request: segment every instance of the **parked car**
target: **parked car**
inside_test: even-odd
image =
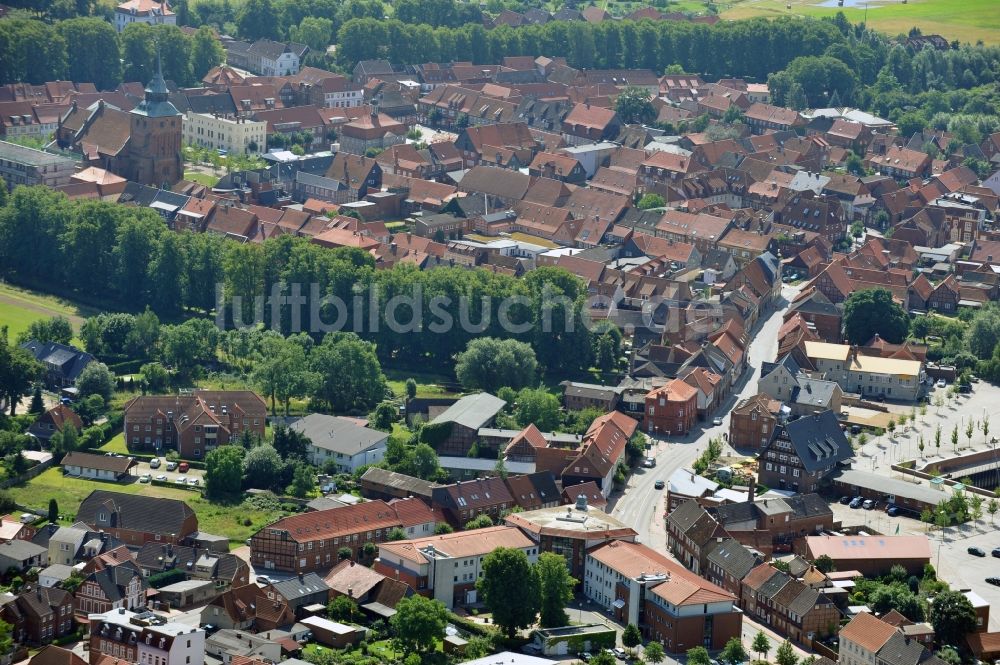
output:
[[[152,469],[156,469],[160,467],[161,466],[161,462],[160,458],[156,457],[153,457],[149,462],[149,467]]]
[[[986,555],[985,551],[978,547],[973,546],[968,548],[967,549],[967,553],[974,556],[981,557],[985,557]]]
[[[849,496],[844,496],[840,498],[839,503],[842,505],[849,505],[853,499]]]
[[[1000,578],[996,577],[990,577],[985,579],[986,582],[992,585],[999,586],[1000,586]]]
[[[713,426],[720,426],[724,423],[722,418],[717,416],[713,418],[712,422]]]
[[[851,501],[849,505],[850,508],[855,509],[860,508],[865,500],[861,497],[856,495]]]
[[[169,471],[174,471],[178,468],[178,463],[175,461],[168,461],[166,465],[166,470]]]
[[[167,476],[164,474],[158,474],[155,479],[158,481],[163,482],[167,481]]]
[[[1000,558],[1000,547],[996,547],[998,548],[994,548],[991,552],[991,555],[994,557]]]
[[[655,460],[656,459],[648,457],[644,459],[643,463],[643,467],[646,468],[651,468],[655,467]]]
[[[188,462],[180,462],[179,466],[178,467],[178,471],[182,473],[186,473],[189,469],[190,467]]]
[[[592,658],[593,657],[591,653],[586,651],[579,654],[579,659],[586,663],[589,663]]]
[[[193,486],[199,486],[200,484],[200,479],[196,478],[192,478],[188,479],[188,485]]]
[[[656,480],[654,484],[654,488],[658,490],[662,490],[665,486],[665,482],[662,480]]]
[[[620,647],[616,647],[612,649],[612,651],[615,657],[621,660],[625,660],[626,656],[626,653],[624,649]]]
[[[860,425],[854,424],[856,425],[851,425],[850,430],[851,434],[853,435],[857,435],[861,433],[861,429],[862,429]]]
[[[942,378],[937,380],[936,384],[935,384],[937,388],[944,388],[947,386],[947,382]]]
[[[970,394],[972,391],[972,386],[968,384],[960,384],[958,387],[958,392],[961,394]]]
[[[270,583],[270,579],[268,576],[264,575],[256,575],[256,581],[262,583],[266,584]]]
[[[890,506],[887,511],[887,514],[892,517],[898,516],[900,513],[900,508],[896,506]]]
[[[151,474],[145,473],[147,474],[144,474],[140,475],[138,481],[141,483],[150,483],[151,481]]]
[[[175,484],[182,484],[182,485],[187,483],[187,478],[184,476],[179,476],[174,480]]]

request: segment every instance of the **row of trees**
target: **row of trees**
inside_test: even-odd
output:
[[[532,346],[540,370],[571,372],[589,367],[599,352],[603,362],[614,362],[617,343],[594,346],[582,312],[586,290],[580,280],[561,268],[540,268],[519,279],[486,271],[449,268],[426,271],[403,265],[376,272],[371,255],[351,248],[327,249],[297,237],[283,236],[260,243],[229,243],[211,234],[170,232],[154,211],[95,201],[69,202],[64,195],[42,187],[18,188],[0,210],[0,276],[17,282],[77,293],[109,309],[140,309],[148,306],[161,317],[177,319],[198,311],[207,313],[216,308],[217,285],[227,301],[221,316],[227,329],[249,324],[258,311],[265,326],[290,334],[296,324],[322,340],[322,328],[339,320],[345,330],[359,330],[362,338],[375,344],[381,357],[421,364],[428,361],[449,363],[475,337],[515,338]],[[297,285],[310,301],[303,309],[285,305],[272,309],[270,298],[277,284]],[[185,329],[211,352],[219,335],[208,331],[210,322],[203,320]],[[164,346],[165,357],[184,364],[184,354],[171,352]],[[334,298],[345,306],[321,302],[322,297]]]
[[[0,84],[15,82],[41,83],[56,80],[71,80],[75,82],[92,82],[100,90],[114,89],[122,81],[148,82],[155,71],[157,51],[159,46],[165,77],[181,86],[189,86],[198,83],[206,72],[224,60],[224,50],[210,27],[201,27],[191,37],[178,27],[164,25],[152,26],[142,23],[129,24],[119,35],[111,23],[99,17],[81,17],[60,21],[54,24],[30,19],[11,19],[0,24]]]

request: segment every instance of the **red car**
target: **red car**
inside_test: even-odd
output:
[[[178,467],[178,471],[182,473],[187,472],[189,469],[189,464],[186,462],[180,462],[179,466]]]

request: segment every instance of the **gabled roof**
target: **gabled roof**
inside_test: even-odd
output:
[[[307,437],[315,447],[347,455],[352,456],[377,447],[388,440],[388,433],[360,426],[354,420],[325,414],[313,413],[293,422],[289,428]]]
[[[804,468],[809,472],[827,468],[851,457],[853,452],[836,416],[830,409],[817,414],[803,417],[785,424],[783,428],[783,434],[791,443]]]
[[[735,539],[727,538],[715,544],[710,551],[707,557],[709,562],[719,567],[729,575],[738,580],[744,579],[754,567],[760,563],[760,559]]]
[[[189,535],[184,524],[193,517],[194,530],[197,530],[197,517],[185,502],[175,499],[160,498],[135,494],[129,494],[100,490],[95,490],[82,501],[77,513],[77,520],[96,528],[109,528],[110,520],[98,520],[100,515],[116,518],[116,528],[133,530],[167,535],[174,534],[178,537]]]
[[[841,641],[846,639],[858,645],[869,652],[875,653],[884,646],[897,631],[895,627],[881,620],[867,612],[860,612],[848,624],[841,629],[840,634]]]
[[[432,420],[431,424],[450,422],[456,423],[470,429],[478,430],[494,418],[506,404],[506,402],[488,393],[478,393],[460,398],[457,402]]]

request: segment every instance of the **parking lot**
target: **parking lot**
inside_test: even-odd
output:
[[[1000,607],[1000,587],[994,586],[985,582],[985,578],[1000,576],[1000,559],[990,556],[991,550],[1000,546],[1000,533],[986,518],[975,525],[967,525],[945,529],[943,540],[938,532],[931,535],[931,546],[932,562],[939,572],[939,576],[958,589],[971,589],[989,603],[994,608]],[[991,612],[989,629],[995,631],[1000,629],[1000,612]],[[967,548],[977,546],[985,552],[986,557],[980,557],[969,554]]]
[[[168,464],[165,458],[157,458],[161,461],[159,468],[151,468],[148,462],[140,461],[137,471],[137,475],[141,477],[146,474],[150,474],[151,478],[173,484],[181,484],[180,479],[183,478],[185,484],[192,484],[191,480],[197,480],[197,484],[203,486],[204,484],[204,470],[190,468],[186,471],[180,471],[178,467],[171,471],[167,470]]]

